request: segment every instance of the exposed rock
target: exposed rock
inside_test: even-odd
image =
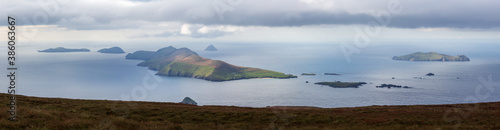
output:
[[[197,104],[194,100],[189,97],[185,97],[182,101],[182,102],[179,103],[194,105],[198,105]]]

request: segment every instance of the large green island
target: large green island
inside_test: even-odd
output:
[[[436,52],[430,52],[426,53],[420,52],[410,54],[401,56],[395,56],[391,59],[395,60],[414,61],[470,61],[470,59],[464,55],[453,56],[442,54],[440,54]]]
[[[242,79],[261,78],[296,78],[297,76],[273,71],[254,68],[237,66],[229,64],[223,61],[210,59],[199,56],[198,54],[186,48],[177,49],[171,46],[157,50],[156,52],[150,51],[137,51],[126,55],[126,59],[144,60],[144,62],[139,63],[138,66],[144,66],[149,68],[149,69],[158,71],[157,75],[172,76],[189,77],[208,80],[211,81],[225,81]]]

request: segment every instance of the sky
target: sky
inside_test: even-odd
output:
[[[173,42],[274,42],[285,43],[289,42],[300,43],[362,43],[367,41],[417,41],[421,42],[436,41],[493,41],[500,40],[500,1],[494,0],[374,0],[367,1],[363,0],[15,0],[0,0],[0,17],[12,16],[16,18],[19,40],[30,42],[41,42],[57,44],[68,42],[122,42],[126,41],[149,42],[160,42],[164,41]],[[0,22],[1,26],[7,26],[7,22]],[[0,31],[7,32],[7,28],[1,28]]]

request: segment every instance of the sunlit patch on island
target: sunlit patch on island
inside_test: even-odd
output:
[[[278,78],[282,79],[287,78],[296,78],[296,76],[279,72],[255,68],[237,66],[229,64],[223,61],[210,59],[202,57],[187,48],[183,48],[177,49],[171,46],[160,49],[156,52],[150,51],[137,51],[126,55],[126,59],[144,60],[144,62],[139,63],[138,66],[148,67],[149,69],[158,71],[157,75],[172,76],[189,77],[208,80],[211,81],[225,81],[242,79],[265,78]]]

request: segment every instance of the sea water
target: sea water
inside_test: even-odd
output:
[[[451,48],[445,43],[438,47],[429,45],[411,44],[380,44],[374,43],[364,48],[360,48],[358,53],[343,53],[340,45],[324,43],[310,44],[298,43],[294,44],[276,43],[213,43],[220,50],[212,52],[202,50],[210,44],[198,43],[178,43],[174,44],[155,44],[151,46],[140,47],[128,45],[120,46],[129,53],[139,50],[155,50],[171,45],[177,48],[187,47],[204,57],[224,61],[234,65],[259,68],[277,71],[299,76],[292,79],[250,79],[220,82],[214,82],[193,78],[157,76],[154,71],[136,65],[142,61],[135,60],[125,60],[125,54],[103,54],[95,51],[103,47],[110,47],[112,45],[90,46],[91,52],[53,53],[39,53],[35,51],[50,47],[31,44],[19,47],[18,86],[16,92],[23,95],[46,97],[56,97],[77,99],[130,100],[164,102],[180,102],[185,97],[190,97],[200,105],[221,105],[254,107],[277,106],[353,107],[358,106],[385,105],[446,104],[500,101],[500,73],[500,52],[494,49],[500,48],[499,44],[471,44],[465,43],[457,47]],[[420,62],[398,61],[391,60],[392,56],[409,54],[418,51],[435,51],[446,54],[454,55],[465,54],[470,58],[471,62]],[[363,82],[369,83],[356,88],[335,88],[313,84],[322,81]],[[393,84],[412,87],[408,89],[402,88],[375,88],[382,84]],[[300,73],[316,73],[316,76],[301,76]],[[485,88],[485,81],[491,83],[492,88]],[[328,75],[322,73],[338,73],[342,76]],[[84,47],[72,45],[63,47],[73,48]],[[431,71],[436,76],[424,76]],[[473,97],[478,100],[467,100]]]

